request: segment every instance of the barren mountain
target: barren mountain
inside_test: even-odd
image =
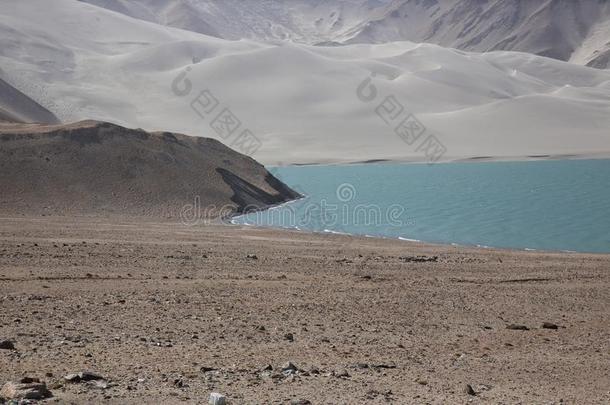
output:
[[[370,19],[352,30],[353,36],[347,41],[354,43],[368,42],[373,43],[401,40],[436,43],[442,46],[477,52],[500,50],[520,51],[596,67],[608,67],[607,53],[610,49],[610,3],[606,0],[545,0],[541,1],[507,0],[401,0],[392,2],[379,16]]]
[[[49,126],[16,124],[0,124],[0,210],[1,214],[108,215],[171,217],[191,222],[250,209],[258,209],[293,199],[298,195],[276,179],[254,160],[234,151],[215,140],[168,133],[148,133],[142,130],[133,130],[106,123],[87,121],[74,124]]]
[[[427,42],[470,51],[512,50],[526,52],[601,68],[608,67],[608,54],[610,50],[610,3],[605,0],[348,0],[110,0],[83,0],[89,3],[144,20],[226,39],[289,40],[310,44],[323,43],[382,43],[393,41]]]

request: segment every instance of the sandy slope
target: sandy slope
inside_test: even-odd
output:
[[[51,215],[73,215],[77,214],[169,217],[189,222],[230,214],[232,212],[266,207],[293,199],[299,195],[276,179],[261,165],[249,157],[238,153],[213,139],[191,137],[167,132],[159,133],[148,133],[142,130],[133,130],[106,123],[86,121],[74,124],[48,126],[36,125],[0,124],[0,213]]]
[[[610,256],[599,255],[557,254],[478,250],[336,236],[316,236],[291,232],[225,227],[186,227],[175,223],[47,218],[0,219],[0,339],[13,339],[16,350],[0,350],[0,384],[27,375],[45,380],[60,403],[206,403],[210,391],[225,393],[231,404],[290,404],[292,399],[305,399],[317,404],[607,404],[610,400],[608,385]],[[107,388],[95,388],[95,383],[63,384],[62,376],[85,369],[95,371],[110,381]],[[290,377],[281,374],[282,364],[291,360],[301,371]],[[405,259],[417,255],[438,256],[437,262],[417,263]],[[556,323],[558,330],[542,329],[543,322]],[[522,324],[531,330],[509,330],[511,324]],[[465,384],[470,384],[477,396],[464,393]]]
[[[28,123],[33,123],[31,122],[54,124],[59,122],[57,118],[50,112],[39,104],[0,78],[0,121]]]
[[[384,158],[426,160],[422,143],[432,133],[446,146],[445,158],[603,153],[610,151],[610,73],[522,53],[496,52],[485,54],[468,53],[427,44],[419,45],[407,42],[339,47],[318,47],[286,43],[273,45],[245,40],[228,41],[148,23],[79,2],[60,0],[48,11],[40,0],[10,1],[0,10],[0,61],[11,83],[66,121],[88,118],[112,121],[130,127],[170,131],[217,138],[232,147],[238,134],[247,128],[264,143],[253,157],[264,163],[355,161]],[[430,131],[411,145],[406,144],[392,130],[411,112]],[[229,108],[242,124],[234,134],[216,133],[209,125],[222,109]],[[388,125],[374,111],[391,94],[405,107],[400,115]],[[189,106],[207,88],[219,104],[212,113],[199,115]],[[372,84],[377,90],[377,98],[367,103],[357,97],[357,89],[373,72],[378,73]]]
[[[426,42],[471,51],[509,50],[527,52],[602,68],[610,67],[605,53],[610,45],[610,5],[604,0],[543,0],[533,1],[511,0],[323,0],[197,0],[86,0],[84,1],[144,20],[227,39],[288,40],[309,44],[324,43],[379,43],[398,41]]]

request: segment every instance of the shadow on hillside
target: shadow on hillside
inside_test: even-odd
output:
[[[265,181],[270,187],[277,191],[277,193],[272,194],[249,182],[223,168],[217,168],[216,170],[222,177],[226,184],[230,186],[234,193],[231,199],[237,206],[240,213],[246,211],[252,211],[288,201],[299,197],[300,195],[292,190],[270,174],[266,176]]]

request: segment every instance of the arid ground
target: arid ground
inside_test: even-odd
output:
[[[207,403],[211,391],[225,394],[230,404],[380,404],[537,403],[610,404],[610,256],[471,249],[383,240],[226,226],[198,226],[130,220],[45,217],[0,218],[0,341],[8,340],[15,349],[0,349],[0,384],[30,376],[45,382],[54,396],[46,401],[65,403]],[[99,374],[101,379],[65,381],[65,375],[86,370]]]

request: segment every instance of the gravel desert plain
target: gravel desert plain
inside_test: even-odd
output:
[[[54,403],[207,403],[211,392],[224,394],[229,404],[410,404],[473,403],[524,404],[605,404],[610,402],[610,292],[610,256],[461,248],[376,239],[217,225],[193,226],[152,220],[15,216],[0,218],[0,341],[0,382],[43,382],[53,397],[42,400]]]

